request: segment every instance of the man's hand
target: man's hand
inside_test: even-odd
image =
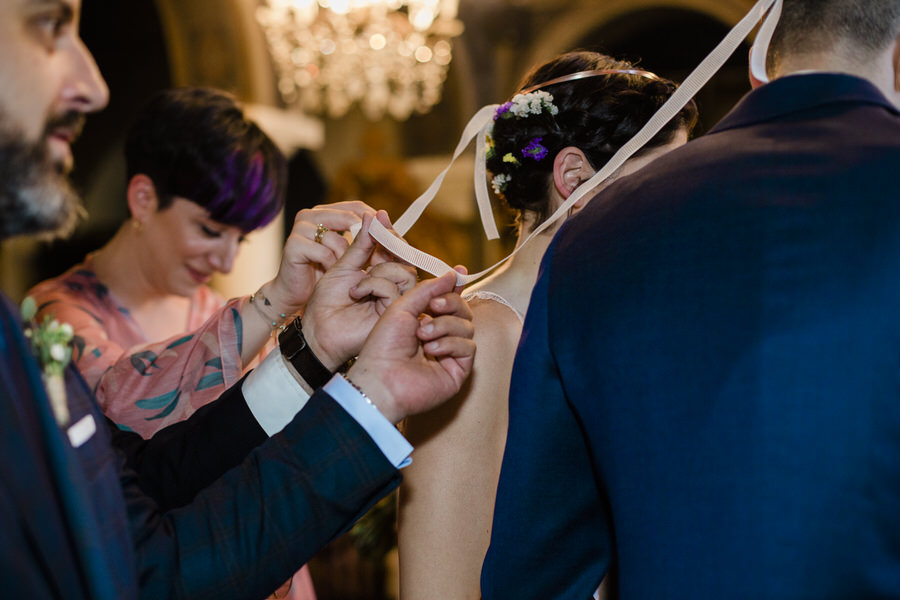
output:
[[[310,297],[317,282],[328,269],[332,267],[348,248],[350,243],[343,234],[362,221],[366,215],[375,215],[375,210],[360,201],[347,201],[302,210],[297,213],[292,230],[285,244],[278,273],[266,289],[266,296],[279,312],[293,314],[305,306]],[[316,237],[320,224],[327,228],[317,242]]]
[[[417,282],[415,269],[403,263],[393,262],[381,262],[369,267],[377,246],[367,231],[373,217],[366,215],[363,219],[363,225],[354,242],[338,261],[324,274],[316,287],[303,315],[303,331],[312,351],[323,364],[332,371],[351,358],[357,355],[375,323],[389,305]],[[390,226],[387,214],[380,210],[377,216],[385,226]]]
[[[410,415],[429,410],[457,393],[471,371],[475,350],[471,310],[455,290],[456,273],[449,273],[441,277],[422,282],[391,304],[377,323],[365,343],[356,362],[347,374],[347,378],[361,389],[386,418],[395,423]]]

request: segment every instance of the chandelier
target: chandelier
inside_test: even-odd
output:
[[[376,120],[387,114],[399,120],[407,119],[413,112],[425,113],[440,100],[441,90],[452,56],[450,39],[462,32],[462,25],[456,18],[458,0],[261,0],[255,16],[263,29],[275,67],[280,95],[286,104],[306,112],[337,117],[345,114],[357,102],[367,117]]]

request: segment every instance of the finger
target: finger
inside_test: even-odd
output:
[[[372,207],[359,200],[348,200],[333,203],[313,206],[313,210],[322,209],[332,209],[352,212],[358,216],[360,220],[367,214],[374,215],[377,211]]]
[[[296,222],[290,234],[289,239],[298,243],[313,243],[325,246],[334,252],[335,258],[339,258],[346,250],[350,243],[340,232],[329,228],[325,223],[321,223],[325,229],[319,237],[319,223],[314,223],[305,220]]]
[[[429,342],[445,337],[472,338],[474,335],[474,326],[471,320],[464,317],[456,316],[443,316],[432,319],[429,323],[421,323],[417,331],[417,337],[424,342]]]
[[[417,282],[417,272],[415,268],[404,263],[396,262],[385,262],[371,267],[368,272],[369,276],[387,279],[395,283],[399,288],[401,293],[404,293],[413,287]]]
[[[334,250],[335,242],[327,245],[323,243],[316,243],[312,240],[296,233],[290,236],[285,246],[285,254],[291,263],[315,263],[324,266],[326,269],[331,267],[345,250],[338,245],[339,251]]]
[[[343,255],[351,243],[338,232],[330,230],[322,234],[322,240],[318,243],[332,251],[336,259]]]
[[[462,275],[467,275],[469,270],[463,265],[457,265],[453,268],[456,272]],[[464,286],[460,285],[454,289],[455,292],[460,293]]]
[[[454,291],[434,298],[429,304],[429,308],[432,314],[436,316],[441,315],[454,315],[468,319],[472,318],[471,310],[468,304],[458,293]]]
[[[372,265],[393,261],[398,261],[399,259],[381,246],[379,245],[373,255],[371,262]],[[404,239],[401,235],[394,230],[388,214],[385,211],[381,210],[377,212],[376,217],[381,224],[392,234],[396,237],[402,240]]]
[[[368,233],[369,226],[373,218],[370,214],[363,217],[361,230],[354,241],[343,254],[336,264],[336,268],[352,270],[363,270],[368,263],[375,246],[375,242]]]
[[[423,348],[426,354],[434,358],[444,359],[446,358],[465,359],[474,357],[476,350],[475,342],[471,339],[455,337],[444,337],[444,338],[426,343]]]
[[[397,285],[393,282],[384,278],[367,277],[349,291],[350,297],[355,300],[359,300],[368,296],[372,296],[392,302],[402,295]]]
[[[294,221],[294,227],[312,224],[314,226],[321,224],[331,230],[338,232],[348,231],[356,224],[360,223],[364,215],[374,215],[374,210],[359,201],[318,206],[311,209],[303,209],[296,214]]]
[[[476,350],[473,342],[471,346],[467,346],[464,350],[465,354],[458,356],[450,356],[436,357],[437,362],[441,367],[453,380],[458,390],[465,380],[471,373],[474,362],[474,357]]]
[[[392,304],[388,311],[405,311],[417,318],[428,306],[431,300],[449,292],[453,289],[456,279],[456,272],[449,272],[443,276],[421,282],[404,294]]]

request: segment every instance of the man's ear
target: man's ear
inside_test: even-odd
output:
[[[557,154],[554,160],[553,176],[556,189],[562,198],[566,199],[585,181],[593,175],[593,169],[583,152],[578,147],[566,147]]]
[[[136,174],[129,181],[126,194],[129,210],[133,219],[138,223],[143,224],[158,210],[158,199],[154,184],[148,176],[141,174]]]
[[[756,78],[753,73],[752,64],[752,60],[753,48],[752,45],[748,54],[748,76],[750,83],[752,89],[756,89],[766,84],[765,83]]]

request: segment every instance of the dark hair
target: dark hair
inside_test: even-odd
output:
[[[508,205],[517,212],[530,211],[536,214],[535,226],[547,219],[551,212],[549,197],[554,158],[562,148],[573,146],[582,150],[595,170],[599,170],[622,146],[636,134],[675,91],[676,84],[666,79],[651,79],[640,75],[612,74],[591,77],[551,85],[541,89],[551,94],[559,113],[552,116],[548,110],[522,118],[500,118],[495,121],[492,134],[494,149],[487,161],[487,168],[494,176],[504,174],[510,176],[503,195]],[[564,54],[533,69],[524,79],[518,89],[523,90],[546,81],[581,71],[611,69],[636,69],[634,65],[594,52],[578,51]],[[692,101],[647,144],[646,149],[670,143],[678,131],[693,128],[697,120],[697,107]],[[547,149],[547,156],[540,160],[523,159],[522,152],[535,138],[541,138],[540,144]],[[503,161],[509,153],[518,158],[518,164]]]
[[[785,0],[778,26],[773,35],[768,63],[770,69],[776,67],[783,55],[798,52],[818,52],[832,50],[839,41],[848,41],[852,44],[848,49],[854,58],[865,61],[886,48],[900,33],[900,3],[896,0]]]
[[[247,232],[262,226],[273,220],[283,207],[286,184],[286,159],[272,142],[253,121],[248,120],[235,99],[226,93],[206,88],[182,88],[159,92],[153,96],[142,110],[127,134],[125,151],[129,181],[135,174],[144,174],[152,180],[159,198],[159,209],[166,209],[176,196],[190,200],[206,208],[213,220],[238,227]]]

